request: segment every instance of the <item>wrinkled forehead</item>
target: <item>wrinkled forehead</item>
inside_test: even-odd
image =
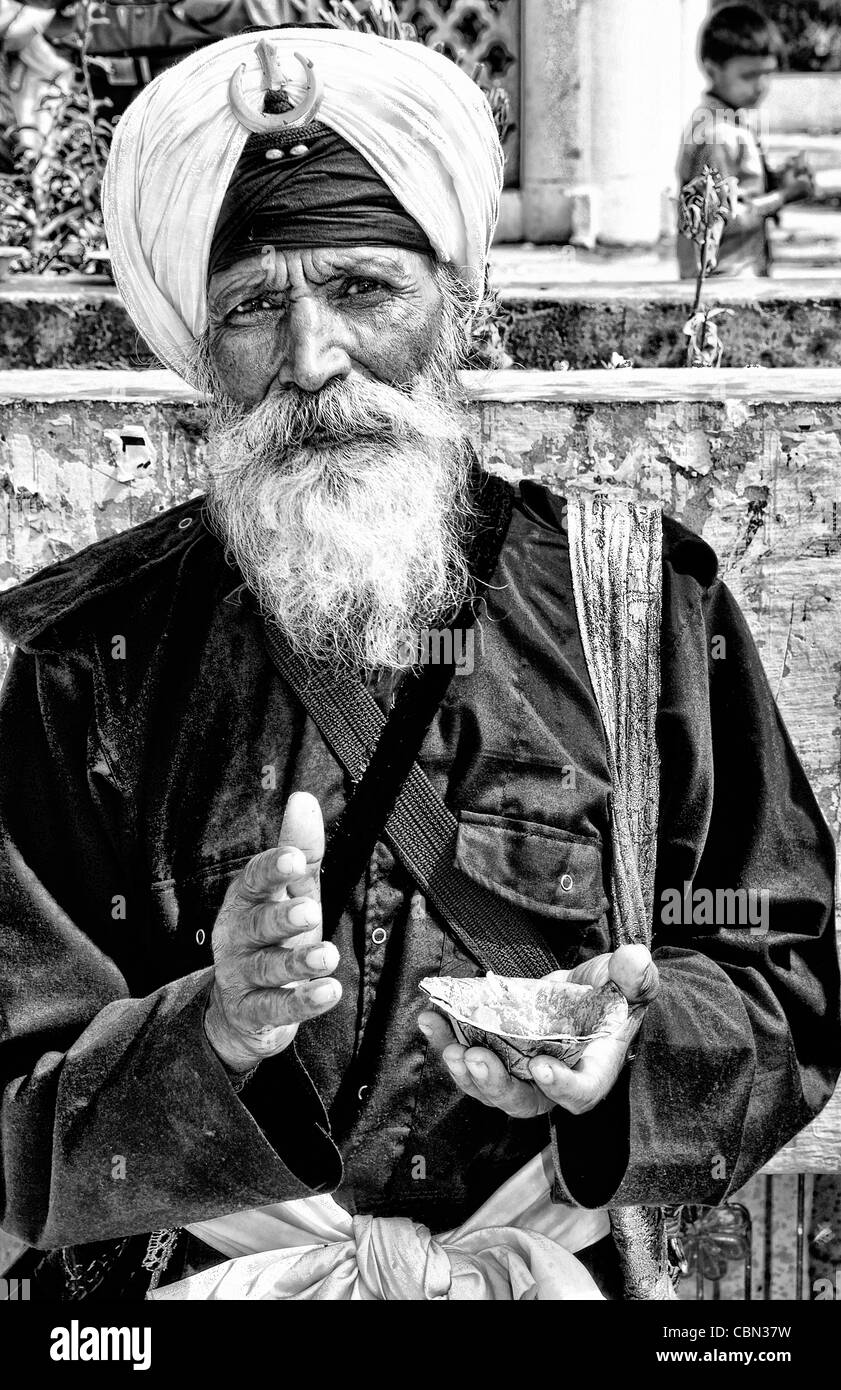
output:
[[[246,250],[239,259],[212,274],[208,281],[208,302],[211,313],[224,310],[226,302],[249,288],[270,288],[275,291],[307,287],[316,288],[343,278],[366,277],[382,280],[396,288],[425,283],[435,276],[437,262],[432,255],[408,250],[398,246],[366,246],[278,247],[267,245],[257,250]]]

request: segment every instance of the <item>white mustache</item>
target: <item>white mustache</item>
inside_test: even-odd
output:
[[[434,446],[446,445],[464,436],[464,414],[443,384],[422,382],[414,385],[411,392],[354,374],[344,380],[332,382],[314,394],[291,387],[270,394],[255,407],[244,408],[230,402],[210,407],[214,430],[221,430],[230,441],[234,436],[244,451],[259,450],[279,457],[305,449],[340,449],[367,441],[383,445],[425,443]]]

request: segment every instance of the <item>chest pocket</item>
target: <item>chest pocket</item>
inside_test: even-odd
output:
[[[607,908],[608,901],[604,890],[601,841],[535,823],[477,813],[462,811],[459,816],[456,863],[467,876],[520,907],[551,919],[580,922],[598,920]]]
[[[190,873],[152,883],[150,891],[155,925],[184,957],[182,967],[193,971],[212,961],[211,938],[214,923],[229,885],[252,856],[246,855]]]

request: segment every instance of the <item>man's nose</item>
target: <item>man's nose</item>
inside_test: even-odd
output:
[[[327,306],[308,296],[291,302],[286,322],[286,333],[283,356],[277,376],[280,382],[294,385],[307,392],[317,392],[333,380],[346,378],[351,370],[351,359],[341,341],[340,326]]]

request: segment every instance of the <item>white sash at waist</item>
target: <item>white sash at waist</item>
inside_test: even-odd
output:
[[[590,1211],[552,1203],[549,1196],[552,1177],[551,1155],[547,1149],[512,1177],[463,1225],[433,1237],[427,1227],[407,1219],[350,1215],[327,1195],[269,1206],[190,1225],[187,1229],[229,1258],[226,1262],[148,1294],[153,1300],[332,1300],[336,1301],[465,1300],[599,1300],[602,1296],[592,1278],[574,1254],[610,1233],[606,1211]]]

